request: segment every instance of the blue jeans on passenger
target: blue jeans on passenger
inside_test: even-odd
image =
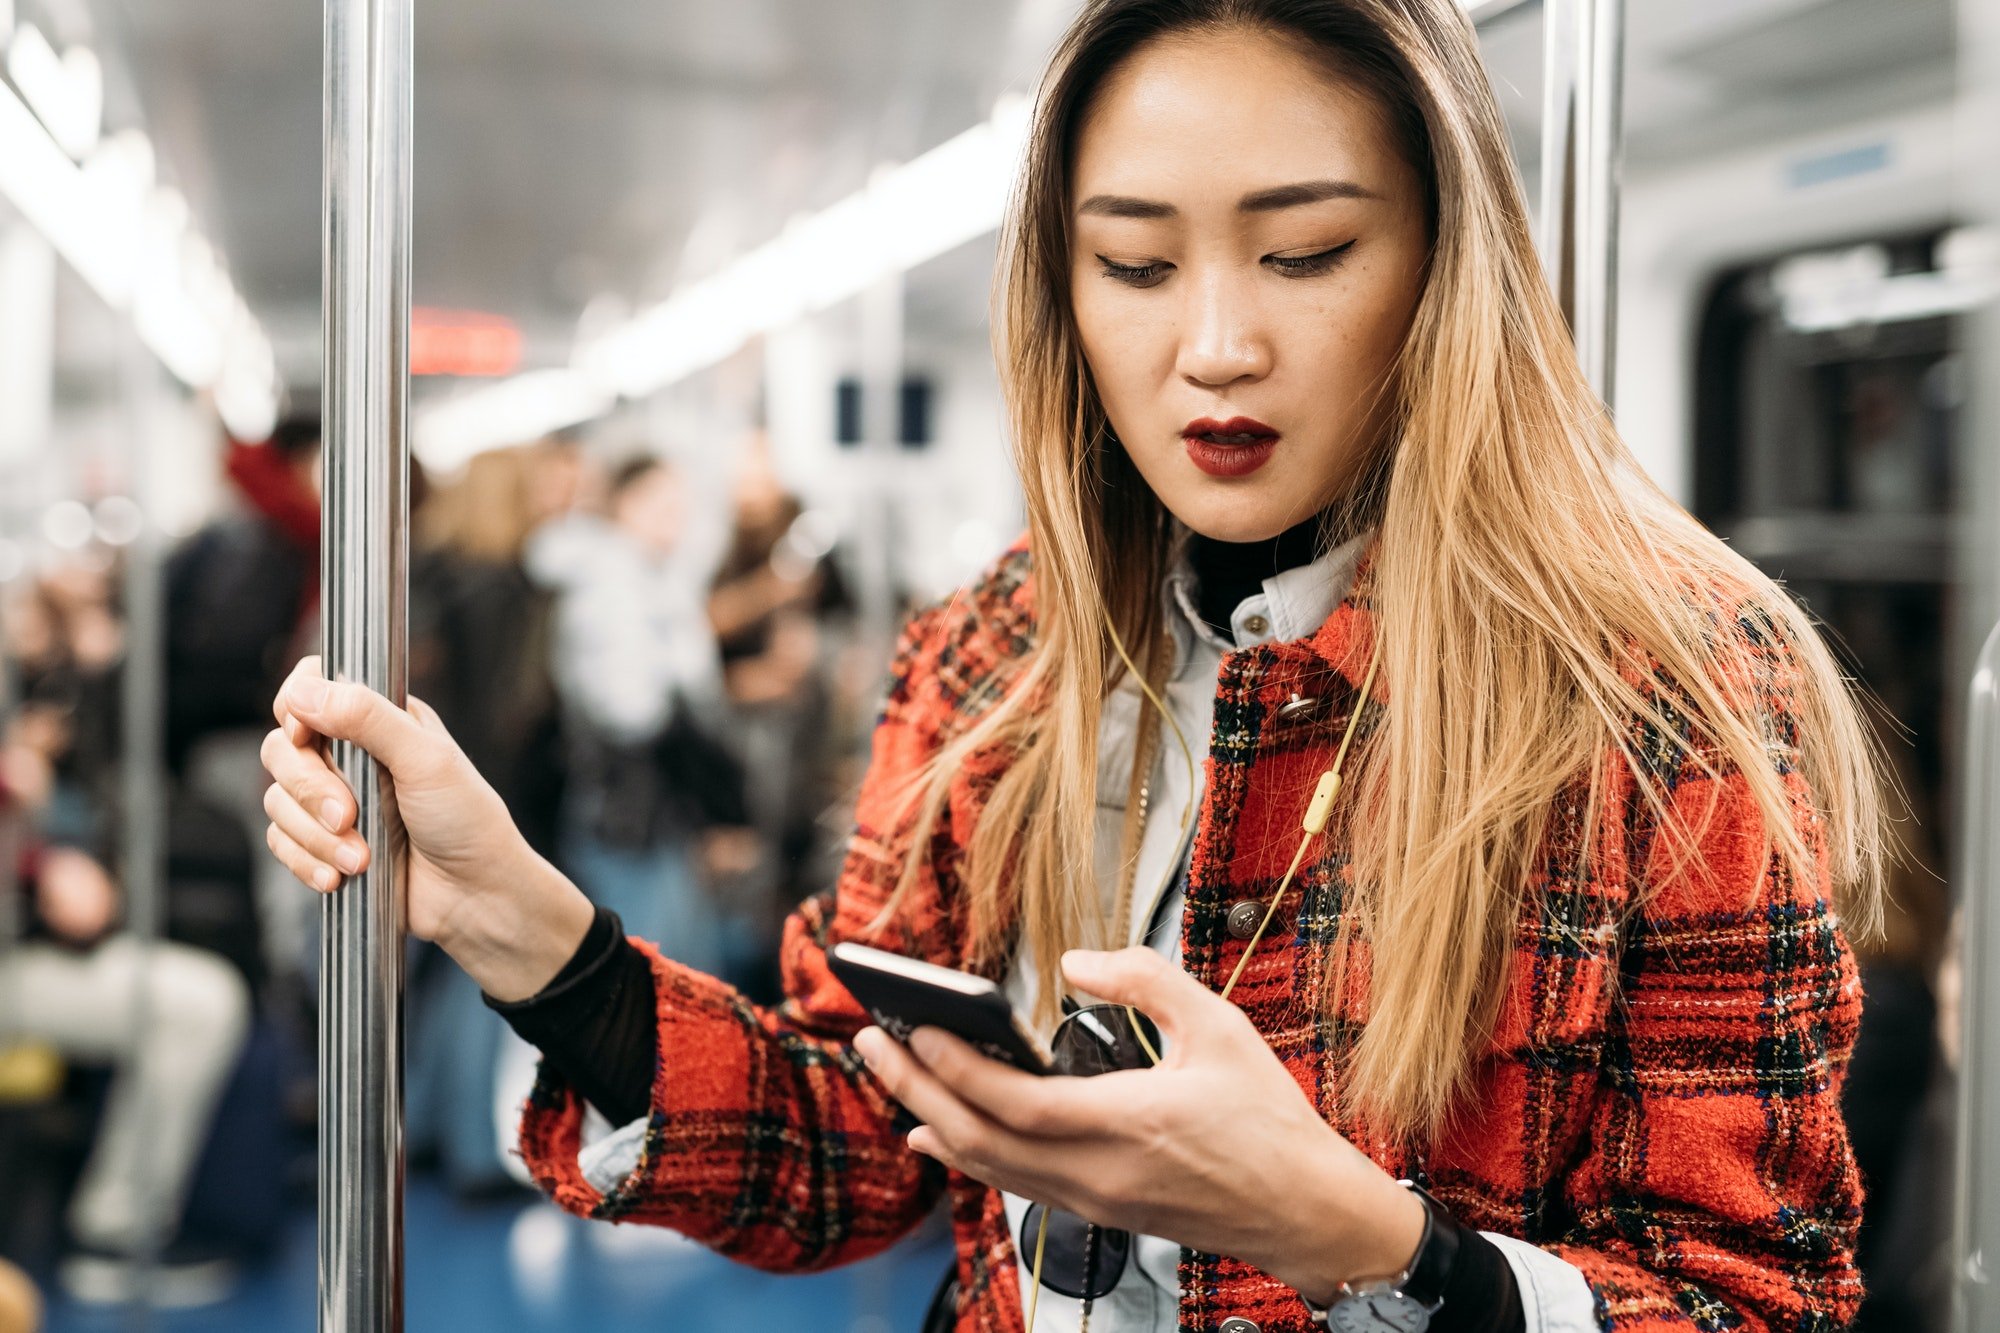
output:
[[[718,974],[725,962],[723,916],[700,882],[688,842],[666,838],[649,847],[631,848],[610,845],[583,832],[573,822],[565,831],[560,850],[564,867],[592,902],[618,913],[626,933],[656,944],[663,955],[710,975]]]
[[[414,994],[410,1022],[406,1112],[412,1149],[434,1149],[447,1184],[459,1194],[478,1194],[510,1184],[501,1156],[513,1145],[500,1143],[495,1123],[495,1073],[504,1020],[485,1006],[477,983],[448,960],[434,957]]]

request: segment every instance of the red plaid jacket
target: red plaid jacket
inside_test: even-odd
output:
[[[1606,1330],[1839,1329],[1850,1322],[1862,1293],[1851,1252],[1861,1193],[1837,1099],[1862,1004],[1853,960],[1831,909],[1826,871],[1801,882],[1766,854],[1759,815],[1736,779],[1687,764],[1666,736],[1640,726],[1635,736],[1668,803],[1705,830],[1695,857],[1664,847],[1623,763],[1601,825],[1584,828],[1581,800],[1557,810],[1538,882],[1522,917],[1500,1025],[1478,1062],[1475,1098],[1455,1132],[1414,1152],[1341,1112],[1335,1090],[1341,1054],[1365,1016],[1365,988],[1356,988],[1332,1022],[1312,1002],[1335,941],[1350,874],[1343,846],[1326,846],[1307,876],[1285,934],[1264,944],[1234,995],[1333,1125],[1392,1173],[1407,1175],[1420,1157],[1438,1195],[1465,1222],[1544,1246],[1584,1273]],[[967,593],[914,619],[901,640],[844,869],[833,892],[808,902],[790,920],[782,950],[787,1000],[771,1010],[655,953],[660,1051],[649,1127],[639,1166],[608,1195],[591,1188],[577,1167],[583,1106],[546,1068],[523,1120],[522,1149],[540,1185],[564,1208],[589,1217],[667,1225],[758,1268],[794,1272],[862,1258],[897,1241],[949,1192],[962,1286],[960,1333],[1021,1333],[1016,1256],[998,1193],[910,1152],[894,1124],[895,1107],[849,1045],[866,1016],[827,969],[828,947],[863,933],[894,884],[907,849],[894,791],[981,702],[1034,636],[1030,557],[1019,547]],[[1230,902],[1267,896],[1287,862],[1298,814],[1352,706],[1372,640],[1367,571],[1312,639],[1229,653],[1220,669],[1209,770],[1190,871],[1184,926],[1185,968],[1218,989],[1244,947],[1224,929]],[[968,955],[955,865],[991,775],[974,766],[958,775],[948,812],[888,947],[953,966]],[[1309,1313],[1289,1288],[1229,1257],[1185,1251],[1180,1268],[1181,1328],[1207,1331],[1238,1315],[1273,1333],[1304,1333]],[[1788,764],[1790,660],[1765,616],[1746,607],[1721,626],[1756,648],[1764,719],[1808,842],[1820,842],[1811,794]],[[1287,725],[1276,710],[1296,693],[1326,698],[1332,725]]]

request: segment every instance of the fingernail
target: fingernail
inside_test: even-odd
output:
[[[337,877],[331,869],[323,867],[314,873],[314,882],[321,891],[331,891],[337,883]]]
[[[873,1069],[875,1065],[875,1044],[878,1030],[872,1027],[864,1029],[855,1036],[854,1044],[855,1049],[869,1068]]]
[[[361,867],[361,855],[358,849],[350,845],[343,844],[336,850],[335,859],[341,870],[350,875],[358,872]]]
[[[929,1028],[921,1028],[912,1034],[909,1043],[912,1051],[928,1065],[941,1053],[941,1041],[936,1031]]]
[[[338,831],[342,817],[344,813],[343,808],[337,800],[329,798],[321,802],[321,821],[325,827],[331,831]]]
[[[296,708],[313,713],[323,707],[326,701],[329,687],[325,680],[304,680],[295,683],[290,692],[290,696]]]

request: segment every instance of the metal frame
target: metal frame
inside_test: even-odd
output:
[[[1607,406],[1613,403],[1619,213],[1623,152],[1624,0],[1543,0],[1545,69],[1540,247],[1547,272],[1569,320],[1581,369]]]
[[[323,647],[328,678],[364,683],[400,705],[406,698],[409,259],[413,0],[325,0],[324,387]],[[401,878],[401,836],[387,775],[356,745],[336,743],[329,758],[358,797],[358,829],[374,851],[371,866],[324,902],[320,999],[319,1326],[321,1333],[399,1333],[403,1324],[403,978],[406,911]]]
[[[1993,1267],[2000,1245],[2000,1142],[1986,1129],[2000,1113],[2000,978],[1991,964],[2000,958],[2000,911],[1996,911],[1991,892],[2000,884],[2000,626],[1995,627],[1978,659],[1968,698],[1967,748],[1964,757],[1963,849],[1959,875],[1963,913],[1960,1069],[1957,1170],[1955,1327],[1980,1330],[2000,1325],[2000,1291],[1995,1291]]]

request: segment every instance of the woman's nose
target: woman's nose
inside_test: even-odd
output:
[[[1260,379],[1271,370],[1271,347],[1259,320],[1254,299],[1221,274],[1188,286],[1191,306],[1182,325],[1184,331],[1177,362],[1177,371],[1190,383],[1209,388],[1221,388],[1240,381]]]

